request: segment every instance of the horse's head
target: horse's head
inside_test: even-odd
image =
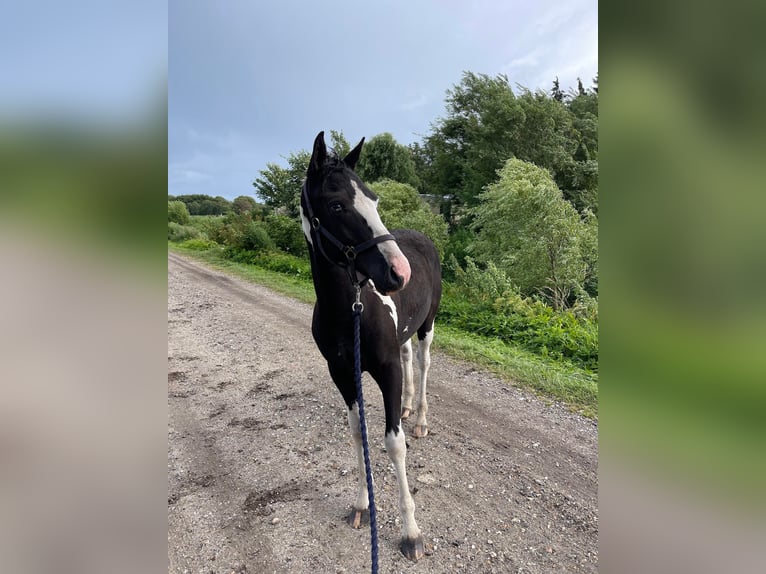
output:
[[[315,140],[301,199],[301,214],[304,233],[317,257],[325,257],[335,264],[346,266],[349,260],[348,247],[353,248],[351,255],[356,272],[373,281],[377,290],[383,293],[391,293],[403,288],[409,280],[411,272],[409,263],[396,242],[382,222],[377,211],[378,198],[361,180],[353,170],[359,158],[364,139],[342,159],[328,155],[324,139],[324,133],[320,132]]]

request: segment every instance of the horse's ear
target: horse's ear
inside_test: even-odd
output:
[[[363,137],[354,149],[353,149],[344,157],[342,161],[348,167],[353,170],[358,162],[362,148],[365,138]]]
[[[327,154],[326,145],[324,139],[324,133],[322,130],[316,137],[314,142],[312,155],[308,167],[307,176],[311,178],[321,173]]]

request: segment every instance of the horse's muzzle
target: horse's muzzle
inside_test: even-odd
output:
[[[391,257],[390,262],[391,267],[390,274],[393,286],[394,287],[391,292],[397,291],[404,288],[410,280],[411,274],[411,269],[408,259],[400,252]]]

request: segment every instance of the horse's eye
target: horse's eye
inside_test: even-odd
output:
[[[336,201],[329,204],[329,209],[334,213],[340,213],[344,211],[344,207],[342,203]]]

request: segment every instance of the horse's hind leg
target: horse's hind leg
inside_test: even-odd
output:
[[[401,521],[401,539],[400,550],[407,558],[416,561],[424,556],[424,544],[421,532],[415,520],[415,505],[409,489],[406,471],[406,459],[407,447],[404,432],[401,425],[401,369],[399,363],[392,361],[374,368],[371,373],[377,382],[382,392],[385,411],[386,424],[385,447],[390,459],[393,464],[397,480],[399,495],[399,506]]]
[[[413,435],[418,438],[422,438],[428,435],[427,413],[428,409],[427,395],[426,393],[428,372],[431,364],[430,351],[430,347],[433,340],[433,323],[430,323],[430,329],[426,331],[421,328],[418,332],[419,343],[418,348],[418,360],[420,372],[420,381],[416,423],[413,429]]]
[[[412,342],[410,338],[401,347],[400,352],[402,367],[404,393],[403,391],[401,419],[408,419],[412,410],[412,402],[414,394],[413,369],[413,359]]]
[[[389,430],[385,436],[385,444],[387,452],[394,466],[399,492],[399,509],[402,522],[400,551],[408,558],[414,561],[419,560],[424,554],[424,545],[423,538],[414,516],[415,505],[409,490],[406,472],[406,452],[407,448],[404,433],[400,423],[398,428]]]

